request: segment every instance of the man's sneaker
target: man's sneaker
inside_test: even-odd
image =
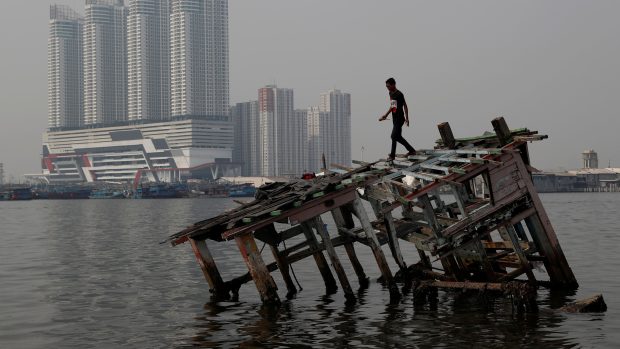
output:
[[[415,151],[411,151],[406,154],[407,157],[411,156],[415,156],[416,155],[416,151],[414,150]]]
[[[393,161],[395,158],[395,156],[389,155],[388,154],[387,159],[388,163],[389,161]]]

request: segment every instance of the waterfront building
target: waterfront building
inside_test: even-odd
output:
[[[128,0],[127,32],[128,112],[128,120],[164,120],[170,118],[170,27],[169,0]]]
[[[327,133],[323,136],[328,138],[324,141],[326,144],[324,149],[328,164],[333,163],[350,167],[352,158],[351,151],[351,94],[334,89],[320,95],[320,101],[319,108],[320,112],[328,113],[328,125],[326,128]]]
[[[591,150],[587,150],[582,153],[583,164],[583,168],[586,169],[596,169],[599,167],[598,162],[598,155],[595,151],[590,149]]]
[[[183,116],[224,118],[228,117],[229,109],[229,96],[228,17],[228,0],[171,0],[171,43],[171,112],[173,116]]]
[[[295,128],[299,127],[299,122],[295,120],[294,105],[294,94],[292,89],[278,87],[273,84],[259,89],[259,109],[261,154],[261,176],[298,176],[304,171],[303,164],[294,157],[300,152],[299,148],[304,146],[305,140],[298,137]]]
[[[43,136],[43,174],[50,182],[59,181],[67,181],[74,182],[99,180],[128,181],[140,172],[159,171],[154,175],[170,180],[179,178],[173,170],[177,170],[191,178],[216,178],[222,175],[239,175],[238,165],[232,163],[233,135],[233,126],[230,122],[198,118],[159,122],[127,122],[110,126],[92,127],[88,129],[69,129],[45,132]]]
[[[50,13],[48,47],[48,128],[65,127],[80,127],[82,120],[83,97],[82,92],[83,83],[82,64],[82,47],[83,19],[78,13],[67,6],[61,5],[50,5]]]
[[[242,176],[255,176],[260,174],[261,145],[260,138],[260,126],[258,101],[250,101],[237,104],[231,108],[231,117],[235,126],[235,142],[233,154],[233,161],[241,164],[242,172]]]
[[[3,185],[4,183],[4,167],[3,163],[0,162],[0,185]]]
[[[228,16],[228,0],[206,0],[205,14],[206,44],[206,63],[207,85],[206,91],[207,107],[207,116],[213,116],[228,115],[230,103],[229,96],[229,39]]]
[[[328,159],[330,152],[330,139],[331,130],[330,129],[330,115],[328,112],[322,111],[320,107],[317,106],[311,107],[307,110],[307,130],[308,154],[307,158],[308,164],[308,170],[318,172],[323,168],[322,158],[325,153],[326,159],[326,165],[329,166]]]
[[[84,125],[108,124],[127,119],[127,57],[126,22],[127,10],[122,0],[86,0],[83,43],[84,97]]]

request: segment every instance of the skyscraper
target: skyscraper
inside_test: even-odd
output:
[[[84,68],[84,124],[104,124],[127,119],[127,63],[126,16],[127,12],[123,0],[86,0],[86,6],[84,26],[83,64]]]
[[[170,42],[169,25],[170,21],[169,8],[169,0],[129,0],[128,8],[127,27],[128,85],[128,119],[132,120],[149,119],[153,120],[168,119],[170,115]]]
[[[320,101],[319,108],[321,112],[329,113],[328,130],[327,139],[328,137],[327,149],[325,149],[328,162],[349,166],[352,160],[351,151],[351,95],[336,89],[320,94]]]
[[[322,157],[324,154],[326,158],[326,165],[329,166],[331,159],[329,158],[330,150],[330,134],[332,133],[330,129],[330,116],[328,112],[322,111],[320,107],[310,107],[307,111],[307,130],[308,154],[307,158],[308,164],[308,170],[313,171],[318,171],[323,168]]]
[[[205,31],[205,20],[204,16],[205,6],[205,0],[171,0],[171,37],[171,112],[173,116],[206,116],[206,88]]]
[[[205,28],[206,30],[206,48],[207,98],[207,115],[212,116],[220,116],[227,115],[230,103],[229,98],[229,44],[228,21],[228,0],[206,0]]]
[[[259,165],[261,157],[260,126],[258,107],[258,101],[238,103],[232,107],[231,116],[235,126],[235,146],[233,152],[233,162],[242,163],[242,176],[256,176],[260,175],[261,170]]]
[[[259,89],[259,108],[260,128],[261,150],[261,175],[266,176],[298,176],[303,170],[295,156],[299,152],[298,147],[303,146],[303,140],[298,138],[295,128],[297,124],[294,111],[294,95],[292,89],[278,88],[274,85],[270,85],[263,88]]]
[[[50,5],[50,12],[48,51],[48,122],[49,128],[74,127],[80,127],[82,119],[82,88],[83,84],[82,65],[82,19],[79,14],[67,6],[59,5]]]
[[[224,118],[228,117],[229,110],[228,55],[228,0],[171,0],[171,102],[172,116],[191,116]]]

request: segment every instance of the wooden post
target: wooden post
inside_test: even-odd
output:
[[[346,242],[344,246],[353,268],[358,278],[359,283],[360,287],[364,287],[368,286],[369,279],[366,275],[362,266],[356,254],[354,246],[352,242]],[[344,207],[339,207],[331,211],[332,215],[337,227],[342,227],[348,229],[354,228],[354,222],[352,221],[352,217],[349,217],[350,221],[348,223],[344,212],[347,209]],[[350,212],[346,211],[347,215],[351,216]]]
[[[442,229],[436,218],[434,210],[429,198],[427,194],[424,194],[417,199],[423,207],[424,216],[438,241],[441,245],[443,238]]]
[[[462,219],[468,216],[468,214],[466,210],[465,202],[461,194],[462,194],[462,190],[457,185],[453,184],[450,185],[454,196],[456,200],[456,202],[462,217],[460,218]]]
[[[291,298],[298,291],[290,275],[290,271],[289,264],[285,256],[281,256],[279,251],[276,246],[270,245],[271,250],[276,263],[280,271],[284,281],[287,288],[287,298]]]
[[[260,252],[257,247],[256,242],[251,233],[247,233],[235,237],[235,240],[258,290],[263,303],[268,304],[276,304],[280,302],[277,292],[277,286],[262,258]]]
[[[505,227],[511,242],[514,251],[517,255],[521,264],[524,269],[529,281],[535,284],[536,279],[532,271],[532,267],[521,247],[519,240],[517,236],[517,232],[511,224]]]
[[[449,149],[455,149],[456,147],[456,141],[450,126],[448,122],[444,122],[440,124],[439,123],[438,127],[441,138],[445,147]]]
[[[383,215],[384,224],[386,226],[388,238],[388,243],[391,252],[396,262],[400,269],[404,272],[407,268],[407,266],[402,255],[395,226],[393,220],[391,212],[388,212]]]
[[[391,296],[396,297],[401,296],[395,283],[390,269],[384,254],[379,243],[373,228],[362,203],[361,199],[357,198],[353,203],[353,209],[355,214],[358,218],[367,236],[368,243],[373,253],[384,280],[390,289]]]
[[[499,117],[492,120],[492,124],[500,144],[502,147],[512,142],[513,140],[511,132],[504,118],[503,117]]]
[[[545,254],[546,260],[545,265],[550,275],[550,278],[553,283],[560,284],[571,287],[578,287],[578,283],[572,271],[560,246],[556,233],[544,208],[524,163],[520,156],[513,156],[520,173],[521,178],[527,187],[533,206],[536,210],[536,214],[526,219],[526,224],[534,239],[533,235],[538,235],[538,241],[534,240],[537,244],[537,248]]]
[[[388,240],[388,245],[392,254],[392,255],[400,269],[405,272],[406,266],[400,248],[396,230],[391,212],[382,213],[382,210],[386,205],[379,201],[374,199],[370,199],[369,201],[378,220],[383,220],[386,229]]]
[[[326,294],[331,294],[336,292],[338,288],[334,277],[330,270],[326,260],[320,248],[313,231],[312,230],[312,226],[306,222],[301,224],[301,225],[307,240],[309,248],[315,251],[313,254],[314,259],[325,283],[326,289]]]
[[[425,251],[422,250],[416,247],[416,249],[420,258],[421,263],[422,262],[426,269],[431,270],[432,268],[432,264],[429,257],[426,255]],[[402,208],[403,216],[406,217],[413,212],[412,208],[408,205],[403,205]],[[405,189],[399,186],[393,186],[394,191],[398,194],[404,197],[407,193]]]
[[[345,294],[345,298],[350,301],[355,299],[355,296],[353,292],[347,277],[344,269],[337,255],[328,232],[323,222],[319,215],[312,220],[312,224],[321,237],[327,253],[338,278]]]
[[[214,260],[208,248],[205,240],[195,240],[190,238],[189,240],[194,254],[206,280],[210,286],[210,291],[215,299],[229,299],[229,294],[221,276]]]

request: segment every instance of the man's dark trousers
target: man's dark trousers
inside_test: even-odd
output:
[[[391,135],[392,143],[390,156],[395,158],[396,152],[397,142],[402,144],[406,148],[408,152],[413,152],[416,150],[402,137],[402,128],[405,122],[404,118],[400,120],[394,119],[393,122],[393,129]]]

